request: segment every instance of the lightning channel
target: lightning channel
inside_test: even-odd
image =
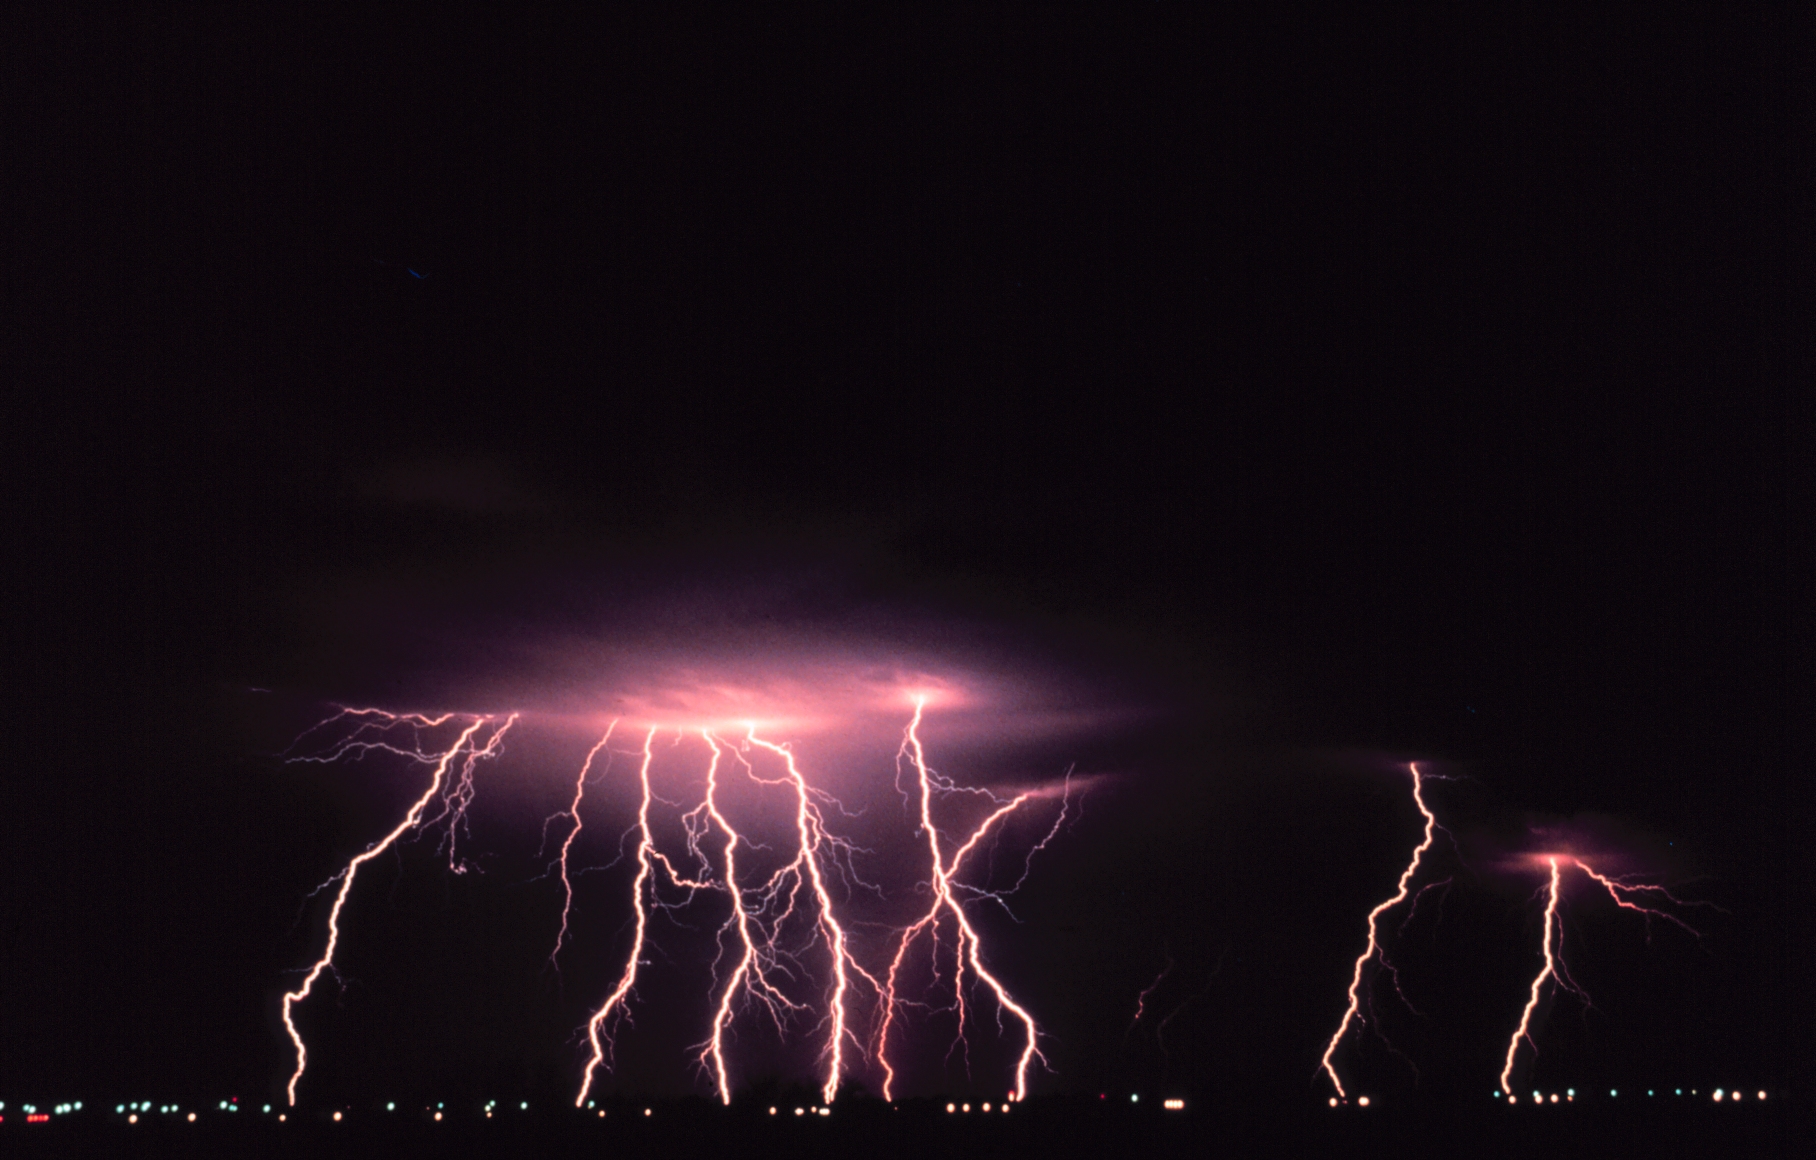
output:
[[[307,1067],[307,1048],[293,1018],[294,1008],[309,997],[318,978],[331,969],[340,938],[340,919],[359,869],[394,845],[405,834],[421,824],[425,811],[443,790],[449,770],[457,755],[467,753],[459,777],[470,788],[472,771],[478,759],[494,755],[517,716],[513,714],[493,730],[483,749],[471,747],[475,736],[493,717],[478,715],[462,730],[454,744],[433,761],[434,771],[429,785],[394,829],[352,859],[337,876],[341,882],[328,916],[328,938],[323,954],[310,969],[299,988],[283,996],[282,1018],[296,1052],[296,1067],[286,1087],[289,1105],[296,1105],[297,1087]],[[330,748],[326,756],[296,760],[334,760],[345,755],[381,750],[426,762],[419,739],[407,750],[389,741],[388,728],[402,723],[418,729],[443,724],[453,716],[394,715],[378,710],[344,710],[329,721],[350,717],[364,718],[350,736]],[[444,797],[441,818],[453,814],[456,820],[471,798],[470,790],[451,799]]]
[[[1415,762],[1408,766],[1412,776],[1414,801],[1425,821],[1422,841],[1415,847],[1409,862],[1401,874],[1395,893],[1370,911],[1368,918],[1368,935],[1366,947],[1355,963],[1348,992],[1348,1006],[1322,1057],[1321,1067],[1328,1075],[1340,1098],[1348,1098],[1331,1059],[1352,1021],[1363,1021],[1360,1011],[1360,992],[1366,964],[1374,957],[1392,968],[1379,946],[1377,924],[1381,916],[1408,897],[1409,885],[1415,875],[1426,851],[1432,846],[1437,820],[1422,798],[1423,778]]]
[[[576,1108],[584,1106],[598,1068],[605,1061],[611,1046],[610,1032],[602,1031],[604,1023],[616,1008],[623,1014],[623,1005],[634,986],[643,950],[648,923],[648,915],[645,897],[653,872],[654,843],[649,824],[649,813],[652,796],[650,774],[656,729],[651,728],[645,737],[640,768],[641,797],[638,818],[637,873],[633,882],[634,937],[619,982],[586,1025],[592,1056],[584,1070],[583,1080],[575,1101]]]
[[[888,1041],[900,1003],[896,985],[907,953],[924,932],[931,938],[937,983],[940,919],[943,912],[950,915],[957,930],[953,972],[954,1004],[959,1026],[957,1043],[964,1043],[967,1009],[965,1001],[964,968],[968,964],[976,978],[991,990],[1001,1009],[1011,1012],[1025,1029],[1024,1046],[1016,1062],[1013,1099],[1018,1102],[1026,1097],[1028,1068],[1034,1059],[1046,1060],[1038,1048],[1038,1028],[1031,1014],[1014,1000],[1000,980],[986,968],[981,956],[979,937],[955,892],[953,877],[965,859],[995,823],[1020,807],[1030,796],[1024,793],[999,803],[948,859],[941,854],[939,831],[931,815],[934,789],[945,785],[926,765],[924,747],[917,733],[925,710],[925,698],[916,698],[914,715],[907,727],[900,753],[909,758],[915,770],[919,796],[920,826],[928,841],[932,900],[926,912],[902,931],[882,988],[881,1019],[877,1037],[877,1056],[884,1070],[883,1096],[891,1100],[895,1073],[888,1055]]]
[[[1530,1022],[1540,1000],[1543,986],[1547,979],[1560,976],[1556,944],[1558,923],[1557,912],[1560,895],[1560,875],[1559,860],[1555,855],[1546,858],[1549,868],[1549,878],[1542,944],[1543,967],[1530,986],[1529,995],[1518,1024],[1510,1039],[1500,1079],[1502,1091],[1511,1097],[1512,1089],[1511,1080],[1518,1047],[1522,1040],[1531,1045]]]
[[[568,936],[570,915],[573,899],[573,888],[569,873],[569,857],[571,849],[583,826],[580,809],[592,763],[602,749],[607,746],[618,722],[614,720],[608,727],[604,735],[587,754],[575,782],[575,793],[569,808],[550,817],[568,817],[572,824],[560,848],[558,859],[559,875],[563,890],[563,901],[559,931],[549,958],[550,966],[559,971],[558,956]]]

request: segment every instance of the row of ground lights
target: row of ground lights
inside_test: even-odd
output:
[[[1747,1092],[1717,1088],[1710,1094],[1713,1102],[1739,1102],[1747,1099]],[[1548,1094],[1535,1090],[1530,1094],[1534,1104],[1560,1103],[1559,1093]],[[1507,1103],[1518,1105],[1521,1101],[1517,1095],[1495,1091],[1492,1096],[1497,1100],[1505,1099]],[[1563,1095],[1563,1102],[1574,1102],[1576,1095],[1575,1088],[1569,1088]],[[1762,1102],[1768,1098],[1766,1090],[1758,1090],[1753,1098]],[[1673,1096],[1681,1097],[1686,1094],[1684,1088],[1673,1089]],[[1619,1089],[1610,1089],[1609,1098],[1619,1098]],[[1692,1098],[1700,1095],[1699,1089],[1691,1089],[1688,1093]],[[1645,1092],[1648,1097],[1656,1097],[1656,1089],[1649,1089]]]

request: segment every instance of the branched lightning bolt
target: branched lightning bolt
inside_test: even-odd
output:
[[[832,841],[825,832],[823,819],[796,764],[791,749],[757,738],[753,728],[746,733],[746,741],[782,757],[787,773],[786,780],[796,793],[796,828],[800,845],[796,858],[774,877],[772,884],[787,874],[794,882],[787,907],[775,923],[777,930],[795,905],[794,895],[803,883],[803,870],[814,897],[818,934],[826,943],[833,959],[834,981],[828,1007],[829,1035],[823,1054],[827,1061],[827,1073],[822,1090],[826,1103],[833,1101],[841,1077],[848,1020],[846,998],[850,985],[849,971],[862,975],[875,988],[881,989],[876,980],[859,966],[849,951],[846,933],[836,916],[821,862],[821,847]],[[862,1051],[862,1043],[852,1039]]]
[[[882,892],[859,876],[854,857],[866,852],[827,830],[825,809],[846,812],[837,800],[809,783],[790,747],[758,737],[754,724],[733,744],[708,728],[698,731],[709,752],[704,799],[681,815],[687,857],[672,858],[657,846],[651,823],[655,743],[663,728],[652,725],[642,740],[639,784],[635,850],[632,939],[617,982],[585,1023],[590,1052],[575,1104],[584,1107],[603,1065],[610,1070],[615,1027],[628,1019],[641,967],[650,947],[652,910],[678,911],[702,892],[725,893],[731,908],[720,928],[713,977],[718,992],[708,1040],[696,1049],[695,1062],[711,1074],[722,1102],[732,1100],[731,1068],[725,1041],[743,1007],[758,1004],[782,1035],[794,1017],[823,1008],[823,1098],[830,1103],[856,1059],[887,1051],[891,1020],[902,1002],[895,990],[902,962],[923,932],[931,936],[936,985],[940,979],[942,923],[957,926],[952,965],[959,1030],[953,1048],[965,1044],[968,988],[980,982],[994,993],[999,1009],[1015,1015],[1027,1034],[1017,1066],[1015,1099],[1026,1095],[1028,1064],[1040,1055],[1035,1021],[984,964],[979,935],[964,908],[969,899],[1005,904],[1010,890],[990,890],[960,882],[956,876],[974,850],[1033,794],[1001,798],[988,790],[958,786],[927,768],[917,733],[925,702],[919,700],[897,758],[912,754],[931,863],[933,903],[918,921],[901,933],[886,985],[857,961],[830,882],[835,873],[851,888]],[[288,1088],[292,1105],[308,1057],[292,1011],[334,965],[343,911],[359,868],[414,832],[445,823],[442,845],[456,874],[466,871],[454,844],[474,795],[476,761],[495,755],[516,717],[473,716],[449,748],[425,744],[425,737],[458,715],[394,714],[383,710],[343,708],[305,733],[286,753],[291,761],[331,762],[382,753],[431,767],[432,779],[400,824],[317,890],[338,886],[328,919],[328,945],[299,988],[285,995],[284,1021],[296,1049],[297,1066]],[[790,793],[795,847],[788,862],[758,882],[739,880],[745,850],[764,848],[738,832],[722,806],[727,757],[736,761],[750,782]],[[562,887],[561,917],[548,962],[555,968],[570,937],[575,892],[570,860],[583,824],[581,807],[603,751],[608,772],[616,720],[587,753],[576,776],[570,804],[543,822],[544,849],[556,818],[569,822],[552,862]],[[995,807],[947,857],[932,818],[932,795],[960,792],[981,796]],[[806,964],[822,945],[832,968],[819,997],[809,1001],[789,993],[820,972]],[[863,1035],[853,1025],[853,990],[867,985],[878,1000],[878,1016]],[[1070,771],[1054,827],[1029,852],[1017,886],[1028,877],[1033,856],[1054,838],[1070,814]],[[337,725],[339,738],[319,753],[291,756],[300,744]],[[780,775],[761,775],[751,762],[758,751],[780,762]],[[664,882],[685,892],[683,899],[664,897]],[[886,1093],[894,1074],[883,1057]],[[805,923],[805,943],[790,941]]]
[[[1578,868],[1602,886],[1617,905],[1624,909],[1640,913],[1645,920],[1648,942],[1651,934],[1651,920],[1655,918],[1670,922],[1700,941],[1703,934],[1675,915],[1631,901],[1630,896],[1642,893],[1658,894],[1676,906],[1702,906],[1720,910],[1715,904],[1704,901],[1688,901],[1677,897],[1664,887],[1656,884],[1633,884],[1618,876],[1603,875],[1578,859],[1573,859]]]
[[[609,1032],[602,1037],[602,1025],[615,1008],[619,1008],[633,988],[641,958],[648,921],[645,895],[653,870],[652,859],[654,844],[649,825],[649,811],[652,794],[649,775],[656,731],[653,727],[645,737],[640,768],[641,797],[638,819],[637,873],[633,883],[634,937],[619,983],[586,1025],[593,1056],[586,1066],[581,1087],[575,1101],[576,1108],[583,1106],[591,1087],[596,1069],[604,1061],[611,1043]]]
[[[1543,968],[1530,984],[1529,998],[1523,1009],[1518,1025],[1510,1039],[1501,1076],[1501,1090],[1511,1095],[1511,1078],[1518,1046],[1522,1039],[1531,1044],[1529,1030],[1531,1017],[1540,1001],[1543,985],[1548,978],[1559,977],[1559,962],[1556,951],[1557,911],[1560,895],[1560,874],[1558,857],[1547,857],[1549,872],[1542,944]]]
[[[1425,820],[1423,839],[1413,852],[1411,859],[1401,874],[1395,894],[1369,912],[1367,945],[1355,963],[1348,995],[1348,1007],[1336,1031],[1328,1043],[1320,1065],[1329,1076],[1340,1098],[1346,1098],[1346,1092],[1332,1063],[1334,1052],[1352,1021],[1363,1021],[1360,1012],[1360,992],[1366,965],[1371,958],[1378,958],[1392,969],[1378,943],[1377,922],[1384,913],[1408,898],[1409,884],[1419,868],[1423,855],[1431,846],[1437,825],[1435,817],[1422,799],[1422,777],[1415,762],[1409,766],[1412,775],[1414,801]]]
[[[1658,918],[1672,923],[1700,940],[1701,933],[1675,915],[1631,901],[1630,896],[1642,892],[1656,893],[1678,906],[1702,905],[1720,909],[1711,903],[1681,900],[1663,887],[1651,884],[1633,884],[1618,877],[1601,874],[1579,858],[1548,854],[1545,859],[1549,868],[1542,948],[1544,966],[1534,979],[1518,1025],[1510,1038],[1501,1076],[1501,1090],[1511,1096],[1511,1079],[1519,1044],[1523,1041],[1537,1051],[1530,1029],[1531,1019],[1537,1007],[1545,981],[1552,978],[1587,1004],[1589,996],[1570,976],[1561,952],[1561,921],[1557,915],[1561,893],[1561,862],[1569,862],[1602,887],[1619,907],[1642,914],[1646,922],[1649,941],[1651,919]]]
[[[776,873],[754,892],[760,907],[754,911],[737,879],[737,848],[742,839],[719,808],[717,772],[723,755],[729,750],[754,779],[748,760],[707,731],[702,734],[712,752],[707,779],[707,795],[702,807],[724,837],[725,887],[732,901],[732,913],[719,931],[720,946],[728,933],[735,930],[739,949],[737,962],[723,987],[708,1040],[697,1049],[696,1061],[703,1067],[711,1066],[722,1103],[730,1105],[731,1089],[724,1044],[740,995],[752,997],[766,1009],[778,1032],[784,1031],[787,1012],[804,1010],[806,1005],[793,1001],[769,978],[769,971],[777,966],[778,952],[774,927],[766,932],[761,923],[762,912],[778,895],[788,867]]]
[[[462,731],[453,745],[433,759],[420,748],[420,729],[444,724],[453,714],[433,718],[415,714],[395,715],[378,710],[344,710],[322,724],[351,717],[362,719],[352,733],[330,748],[326,755],[292,760],[331,761],[352,753],[355,757],[378,749],[425,763],[433,762],[434,772],[429,786],[411,807],[402,821],[384,838],[353,858],[338,875],[340,886],[329,913],[327,946],[298,989],[284,994],[282,1018],[296,1051],[297,1065],[286,1089],[290,1105],[295,1106],[297,1087],[307,1065],[307,1049],[293,1019],[294,1006],[307,998],[323,972],[330,970],[340,937],[339,921],[359,868],[393,846],[402,836],[422,823],[425,811],[438,794],[443,794],[443,810],[434,820],[450,817],[457,823],[471,796],[471,779],[476,760],[496,754],[507,730],[518,719],[514,713],[494,728],[484,747],[473,748],[473,738],[493,717],[478,716]],[[402,724],[411,727],[418,737],[407,750],[389,740],[389,729]],[[444,791],[450,765],[463,751],[466,755],[454,791]]]
[[[979,949],[981,941],[955,892],[954,873],[991,827],[1026,801],[1029,795],[1024,793],[998,805],[947,859],[940,851],[940,835],[931,815],[932,797],[935,788],[953,788],[929,769],[918,733],[925,700],[917,699],[915,713],[906,731],[900,753],[910,759],[917,774],[921,830],[927,838],[931,869],[932,902],[924,914],[902,931],[882,989],[882,1015],[877,1037],[877,1056],[885,1072],[883,1097],[890,1100],[895,1074],[888,1057],[888,1040],[899,1004],[896,981],[907,952],[923,933],[930,934],[938,972],[939,921],[943,911],[950,914],[958,930],[954,961],[954,1005],[959,1021],[958,1042],[963,1042],[967,1012],[964,997],[964,968],[968,962],[974,975],[992,991],[1001,1009],[1011,1011],[1025,1028],[1025,1043],[1016,1065],[1013,1098],[1020,1102],[1027,1093],[1027,1068],[1033,1059],[1046,1060],[1037,1047],[1038,1029],[1030,1013],[1012,998],[1005,987],[984,965]],[[1057,832],[1057,824],[1041,846]]]
[[[569,873],[569,854],[583,824],[580,814],[580,808],[592,763],[601,750],[607,747],[617,723],[614,719],[601,739],[588,753],[576,779],[574,799],[568,809],[551,817],[567,816],[573,823],[560,848],[558,861],[560,878],[564,893],[560,926],[555,944],[549,957],[549,964],[559,970],[558,955],[568,935],[570,913],[573,900],[573,888]]]

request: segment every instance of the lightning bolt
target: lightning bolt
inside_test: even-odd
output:
[[[887,1056],[895,1016],[904,1001],[897,992],[903,961],[925,934],[932,944],[936,987],[949,954],[959,1028],[952,1049],[965,1046],[971,993],[980,985],[994,994],[998,1011],[1018,1019],[1026,1038],[1015,1068],[1015,1100],[1026,1096],[1028,1066],[1039,1058],[1037,1024],[985,964],[980,936],[964,907],[969,900],[1005,901],[1031,872],[1033,857],[1055,837],[1070,814],[1071,770],[1054,826],[1028,853],[1015,888],[991,890],[959,880],[970,855],[1039,790],[1002,798],[988,790],[959,786],[928,768],[918,732],[926,702],[919,699],[898,751],[897,784],[902,787],[904,757],[912,759],[931,868],[932,903],[916,922],[898,932],[886,984],[857,960],[833,879],[882,895],[859,875],[855,858],[862,850],[827,829],[827,808],[845,812],[838,800],[810,783],[790,746],[759,736],[753,723],[734,742],[706,727],[696,732],[708,753],[704,797],[682,815],[686,856],[673,858],[658,847],[651,821],[656,742],[668,729],[652,724],[642,738],[637,819],[623,837],[636,836],[630,943],[615,983],[584,1024],[589,1053],[574,1104],[584,1106],[604,1068],[611,1070],[616,1028],[630,1020],[639,974],[650,948],[653,911],[679,911],[703,892],[727,897],[728,911],[718,930],[710,1033],[692,1056],[727,1105],[732,1097],[732,1065],[726,1042],[741,1012],[756,1006],[784,1036],[797,1016],[819,1011],[821,1095],[828,1104],[857,1064],[875,1054],[886,1074],[885,1094],[893,1098],[894,1071]],[[495,755],[518,716],[393,714],[383,710],[343,708],[293,742],[284,755],[293,761],[332,762],[385,753],[431,769],[430,783],[397,826],[317,890],[337,887],[328,918],[328,945],[298,989],[286,994],[282,1013],[298,1059],[287,1093],[293,1106],[308,1054],[292,1014],[325,972],[333,972],[343,911],[359,869],[413,832],[446,823],[442,845],[454,873],[465,872],[454,842],[474,798],[476,762]],[[727,771],[740,769],[747,782],[791,797],[792,850],[781,867],[751,881],[746,850],[767,848],[740,833],[723,806]],[[561,882],[561,917],[547,961],[554,968],[571,937],[575,890],[571,866],[589,782],[602,759],[609,774],[616,720],[581,761],[568,806],[543,820],[544,850],[556,819],[568,822],[550,867]],[[962,791],[990,802],[991,811],[955,846],[933,823],[933,796]],[[451,722],[460,722],[460,733],[447,748],[424,740]],[[856,1020],[865,986],[876,1001],[875,1016],[862,1026]],[[799,994],[805,980],[822,979],[812,999]],[[319,737],[332,729],[336,739],[322,748]],[[306,740],[320,751],[295,755]],[[677,747],[694,734],[674,731]]]
[[[1431,846],[1437,825],[1435,817],[1422,798],[1422,776],[1414,762],[1408,766],[1412,776],[1414,801],[1425,820],[1423,837],[1401,875],[1395,893],[1370,911],[1368,918],[1368,937],[1366,947],[1355,963],[1348,993],[1348,1007],[1338,1027],[1327,1045],[1320,1066],[1328,1075],[1340,1098],[1348,1098],[1332,1062],[1334,1052],[1353,1021],[1364,1021],[1359,1012],[1361,985],[1366,964],[1373,958],[1377,958],[1391,970],[1391,965],[1379,946],[1377,926],[1379,917],[1408,898],[1409,884],[1417,872],[1424,854]]]
[[[340,938],[340,919],[359,868],[393,846],[403,835],[420,825],[426,810],[437,795],[445,793],[442,811],[431,823],[451,816],[456,823],[471,800],[471,777],[478,759],[496,754],[503,738],[518,716],[513,714],[494,728],[484,747],[472,748],[473,738],[493,717],[477,716],[462,730],[454,744],[433,760],[433,774],[429,785],[396,827],[381,840],[354,857],[336,877],[341,882],[328,916],[328,938],[325,950],[306,975],[300,987],[284,994],[282,1018],[296,1051],[296,1068],[287,1086],[288,1104],[295,1106],[297,1087],[307,1066],[307,1049],[293,1018],[294,1007],[309,997],[319,976],[331,969]],[[321,756],[292,758],[305,761],[333,761],[349,754],[359,756],[372,751],[392,752],[417,762],[429,763],[432,759],[420,748],[420,729],[437,727],[451,719],[452,713],[434,718],[417,714],[395,715],[379,710],[345,709],[308,732],[312,733],[331,722],[349,718],[360,719],[355,729]],[[410,727],[416,739],[408,750],[390,740],[391,729],[399,724]],[[466,755],[453,790],[443,791],[450,766],[463,751]]]
[[[1130,1028],[1131,1032],[1143,1017],[1147,1001],[1171,973],[1175,965],[1175,960],[1169,954],[1162,969],[1152,982],[1138,994],[1137,1004]]]
[[[1560,880],[1559,861],[1557,857],[1548,857],[1549,872],[1542,944],[1543,968],[1530,984],[1529,998],[1523,1009],[1518,1025],[1510,1039],[1501,1076],[1501,1090],[1511,1096],[1512,1091],[1511,1078],[1518,1047],[1522,1039],[1531,1045],[1529,1029],[1532,1015],[1539,1003],[1543,986],[1547,979],[1558,976],[1559,963],[1556,952],[1557,912],[1560,895]]]
[[[767,1007],[779,1031],[783,1028],[783,1009],[799,1008],[768,980],[763,967],[773,960],[764,953],[767,943],[760,943],[755,919],[737,882],[736,852],[740,837],[721,812],[717,802],[717,771],[723,752],[720,742],[708,731],[701,733],[713,753],[708,769],[705,808],[724,838],[725,885],[732,899],[733,913],[720,931],[721,947],[726,933],[735,928],[740,949],[739,959],[726,983],[717,1006],[708,1042],[700,1048],[697,1059],[704,1067],[710,1059],[722,1103],[731,1104],[731,1088],[723,1041],[734,1015],[734,1004],[740,994],[752,994]]]
[[[915,712],[906,730],[900,754],[909,757],[916,772],[919,791],[920,829],[927,837],[931,873],[932,902],[924,914],[902,931],[883,986],[882,1014],[877,1039],[877,1056],[885,1071],[883,1096],[891,1100],[895,1073],[888,1057],[888,1041],[898,1007],[897,984],[901,967],[910,947],[926,932],[933,942],[936,980],[938,972],[939,922],[942,912],[949,913],[958,931],[954,959],[954,1006],[960,1023],[956,1043],[963,1043],[967,1015],[963,970],[968,962],[974,975],[991,990],[1001,1010],[1010,1011],[1025,1029],[1025,1043],[1016,1065],[1013,1099],[1018,1102],[1026,1097],[1028,1067],[1033,1059],[1046,1060],[1037,1047],[1038,1027],[1029,1012],[1014,1000],[1001,982],[985,967],[980,954],[981,940],[955,893],[954,876],[965,859],[994,824],[1021,806],[1030,796],[1024,793],[998,805],[947,859],[940,851],[940,833],[932,818],[932,797],[935,790],[954,788],[928,768],[918,730],[926,702],[917,697]],[[1035,850],[1042,848],[1058,829],[1059,822]]]
[[[1620,877],[1603,875],[1578,859],[1573,859],[1577,867],[1602,886],[1617,905],[1624,909],[1641,914],[1645,921],[1649,942],[1651,929],[1651,920],[1655,918],[1670,922],[1700,941],[1703,934],[1675,915],[1631,901],[1630,896],[1644,892],[1658,894],[1676,906],[1703,906],[1719,910],[1714,904],[1704,901],[1688,901],[1678,898],[1665,888],[1655,884],[1633,884]]]
[[[1522,1041],[1537,1050],[1530,1031],[1530,1024],[1546,981],[1552,978],[1587,1004],[1589,995],[1571,978],[1561,952],[1562,929],[1557,913],[1561,895],[1561,863],[1569,863],[1600,885],[1619,907],[1642,914],[1646,921],[1649,941],[1651,920],[1655,918],[1670,922],[1700,940],[1701,933],[1673,914],[1633,902],[1630,896],[1643,892],[1656,893],[1678,906],[1714,906],[1705,902],[1692,902],[1678,899],[1662,886],[1631,883],[1620,878],[1601,874],[1578,857],[1546,854],[1549,872],[1542,944],[1543,967],[1530,986],[1529,996],[1518,1025],[1510,1038],[1500,1079],[1502,1091],[1512,1098],[1511,1078],[1519,1046]]]
[[[551,816],[546,822],[564,816],[571,819],[572,826],[561,845],[558,858],[559,874],[564,894],[560,925],[554,947],[549,956],[549,964],[559,970],[557,958],[568,936],[570,914],[573,898],[573,888],[569,873],[569,854],[583,824],[579,812],[591,766],[600,751],[606,747],[618,723],[614,719],[602,738],[588,753],[576,778],[574,798],[568,809]]]
[[[634,985],[643,950],[648,923],[645,894],[653,872],[654,843],[649,824],[649,811],[652,796],[649,773],[653,758],[653,746],[656,730],[651,728],[645,738],[640,772],[641,796],[638,818],[637,872],[632,889],[635,933],[623,972],[616,987],[587,1023],[587,1030],[592,1056],[585,1068],[582,1084],[575,1101],[576,1108],[584,1105],[597,1069],[604,1061],[610,1046],[610,1033],[602,1035],[602,1026],[615,1008],[620,1008]]]
[[[795,792],[797,805],[795,818],[799,847],[796,859],[777,873],[791,875],[795,883],[787,909],[777,921],[777,927],[794,908],[794,894],[802,883],[803,869],[814,897],[818,936],[826,942],[833,960],[834,981],[828,1007],[829,1036],[823,1054],[827,1061],[827,1074],[822,1090],[824,1100],[830,1104],[835,1096],[842,1071],[847,1028],[846,996],[850,986],[848,970],[860,974],[877,988],[876,980],[856,964],[850,953],[845,930],[836,917],[820,857],[821,847],[828,842],[821,813],[810,798],[810,791],[789,748],[756,738],[754,727],[746,733],[746,742],[781,756],[787,773],[786,780]]]

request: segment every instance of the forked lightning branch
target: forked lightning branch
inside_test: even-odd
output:
[[[586,822],[587,790],[606,780],[636,790],[637,819],[623,837],[633,865],[627,938],[611,980],[582,1029],[586,1049],[574,1103],[581,1106],[613,1065],[615,1040],[629,1032],[640,977],[651,962],[652,919],[659,913],[716,911],[713,990],[702,1016],[703,1039],[682,1053],[729,1105],[740,1079],[733,1035],[740,1020],[762,1020],[782,1039],[801,1038],[815,1045],[817,1081],[827,1102],[861,1069],[893,1099],[912,1015],[943,1013],[956,1031],[942,1051],[968,1059],[973,1035],[1010,1039],[1014,1059],[1002,1081],[1014,1101],[1026,1097],[1032,1066],[1045,1062],[1035,1016],[991,966],[972,906],[1003,901],[1028,875],[1006,890],[989,888],[974,856],[981,845],[1000,841],[1007,818],[1053,802],[1051,823],[1025,853],[1028,860],[1058,834],[1070,807],[1070,777],[1053,792],[1035,790],[1006,794],[955,782],[930,767],[920,733],[927,699],[917,696],[896,755],[896,784],[925,850],[910,888],[926,901],[914,920],[890,930],[881,961],[865,964],[854,945],[846,902],[855,890],[881,891],[861,877],[860,850],[829,823],[844,807],[810,778],[791,746],[759,735],[758,728],[640,726],[634,750],[612,748],[628,732],[614,720],[579,764],[568,806],[545,820],[544,835],[561,826],[552,872],[560,886],[560,918],[551,933],[550,963],[558,967],[573,935],[574,849]],[[332,893],[323,952],[283,999],[282,1017],[296,1057],[286,1094],[295,1106],[310,1060],[297,1013],[335,968],[360,870],[402,841],[435,830],[454,873],[467,869],[458,851],[480,762],[497,758],[519,715],[428,715],[346,707],[313,727],[291,747],[291,761],[330,763],[379,754],[426,772],[426,785],[399,822],[317,889]],[[679,814],[684,841],[667,850],[659,843],[651,811],[666,805],[651,777],[658,743],[697,751],[705,780],[700,799]],[[739,788],[787,802],[787,830],[748,834],[735,824],[725,799]],[[784,851],[780,864],[764,871],[754,853]],[[952,813],[974,815],[968,827],[942,818]],[[630,757],[634,774],[613,761]]]

